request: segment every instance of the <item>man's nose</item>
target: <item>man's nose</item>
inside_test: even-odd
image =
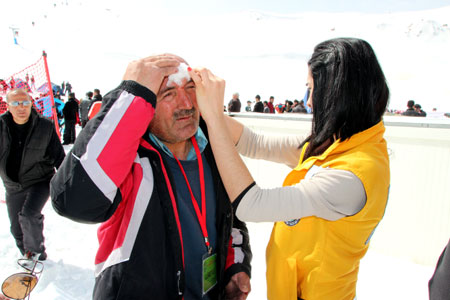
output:
[[[193,106],[192,100],[184,89],[179,89],[177,95],[178,108],[181,109],[191,109]]]

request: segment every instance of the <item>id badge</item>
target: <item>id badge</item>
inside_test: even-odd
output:
[[[202,266],[202,289],[203,295],[204,295],[210,291],[217,283],[217,253],[214,253],[210,255],[207,253],[203,255]]]

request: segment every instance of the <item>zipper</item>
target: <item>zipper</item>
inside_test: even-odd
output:
[[[181,296],[183,294],[180,287],[181,277],[181,272],[179,269],[177,272],[177,282],[178,294]]]

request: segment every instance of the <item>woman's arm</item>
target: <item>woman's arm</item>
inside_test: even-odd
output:
[[[314,216],[333,221],[358,213],[364,206],[366,202],[366,196],[364,187],[360,179],[350,171],[326,168],[320,168],[315,175],[309,179],[305,179],[296,185],[269,189],[262,189],[256,185],[243,194],[233,205],[236,210],[236,215],[241,221],[264,222],[269,222],[286,221],[305,217]]]
[[[223,112],[223,108],[225,81],[214,75],[207,69],[197,69],[190,72],[192,78],[196,85],[197,102],[201,113],[208,127],[209,139],[214,155],[223,183],[232,203],[254,180],[235,148],[235,144],[232,136],[230,136],[227,125],[239,127],[233,120],[226,120]]]
[[[283,164],[293,168],[297,166],[301,152],[301,148],[299,147],[306,137],[305,136],[271,135],[260,134],[246,127],[245,126],[236,147],[238,152],[244,156],[255,159],[261,159]]]

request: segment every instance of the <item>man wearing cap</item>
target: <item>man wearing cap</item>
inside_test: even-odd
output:
[[[52,177],[64,158],[64,150],[57,135],[53,122],[37,113],[32,107],[32,102],[30,97],[24,89],[12,89],[6,94],[6,99],[8,111],[0,116],[0,177],[2,178],[6,193],[5,198],[11,226],[11,232],[21,253],[27,258],[45,260],[47,256],[44,245],[43,226],[44,216],[40,213],[49,196],[49,184]]]
[[[188,73],[188,67],[184,60],[176,56],[165,54],[145,58],[130,63],[120,85],[105,96],[101,110],[84,128],[51,184],[52,203],[58,213],[79,222],[103,222],[98,231],[99,247],[95,260],[95,270],[96,280],[92,299],[245,299],[250,291],[250,266],[251,254],[246,226],[235,217],[227,195],[220,178],[208,140],[208,133],[198,111],[195,86]]]

